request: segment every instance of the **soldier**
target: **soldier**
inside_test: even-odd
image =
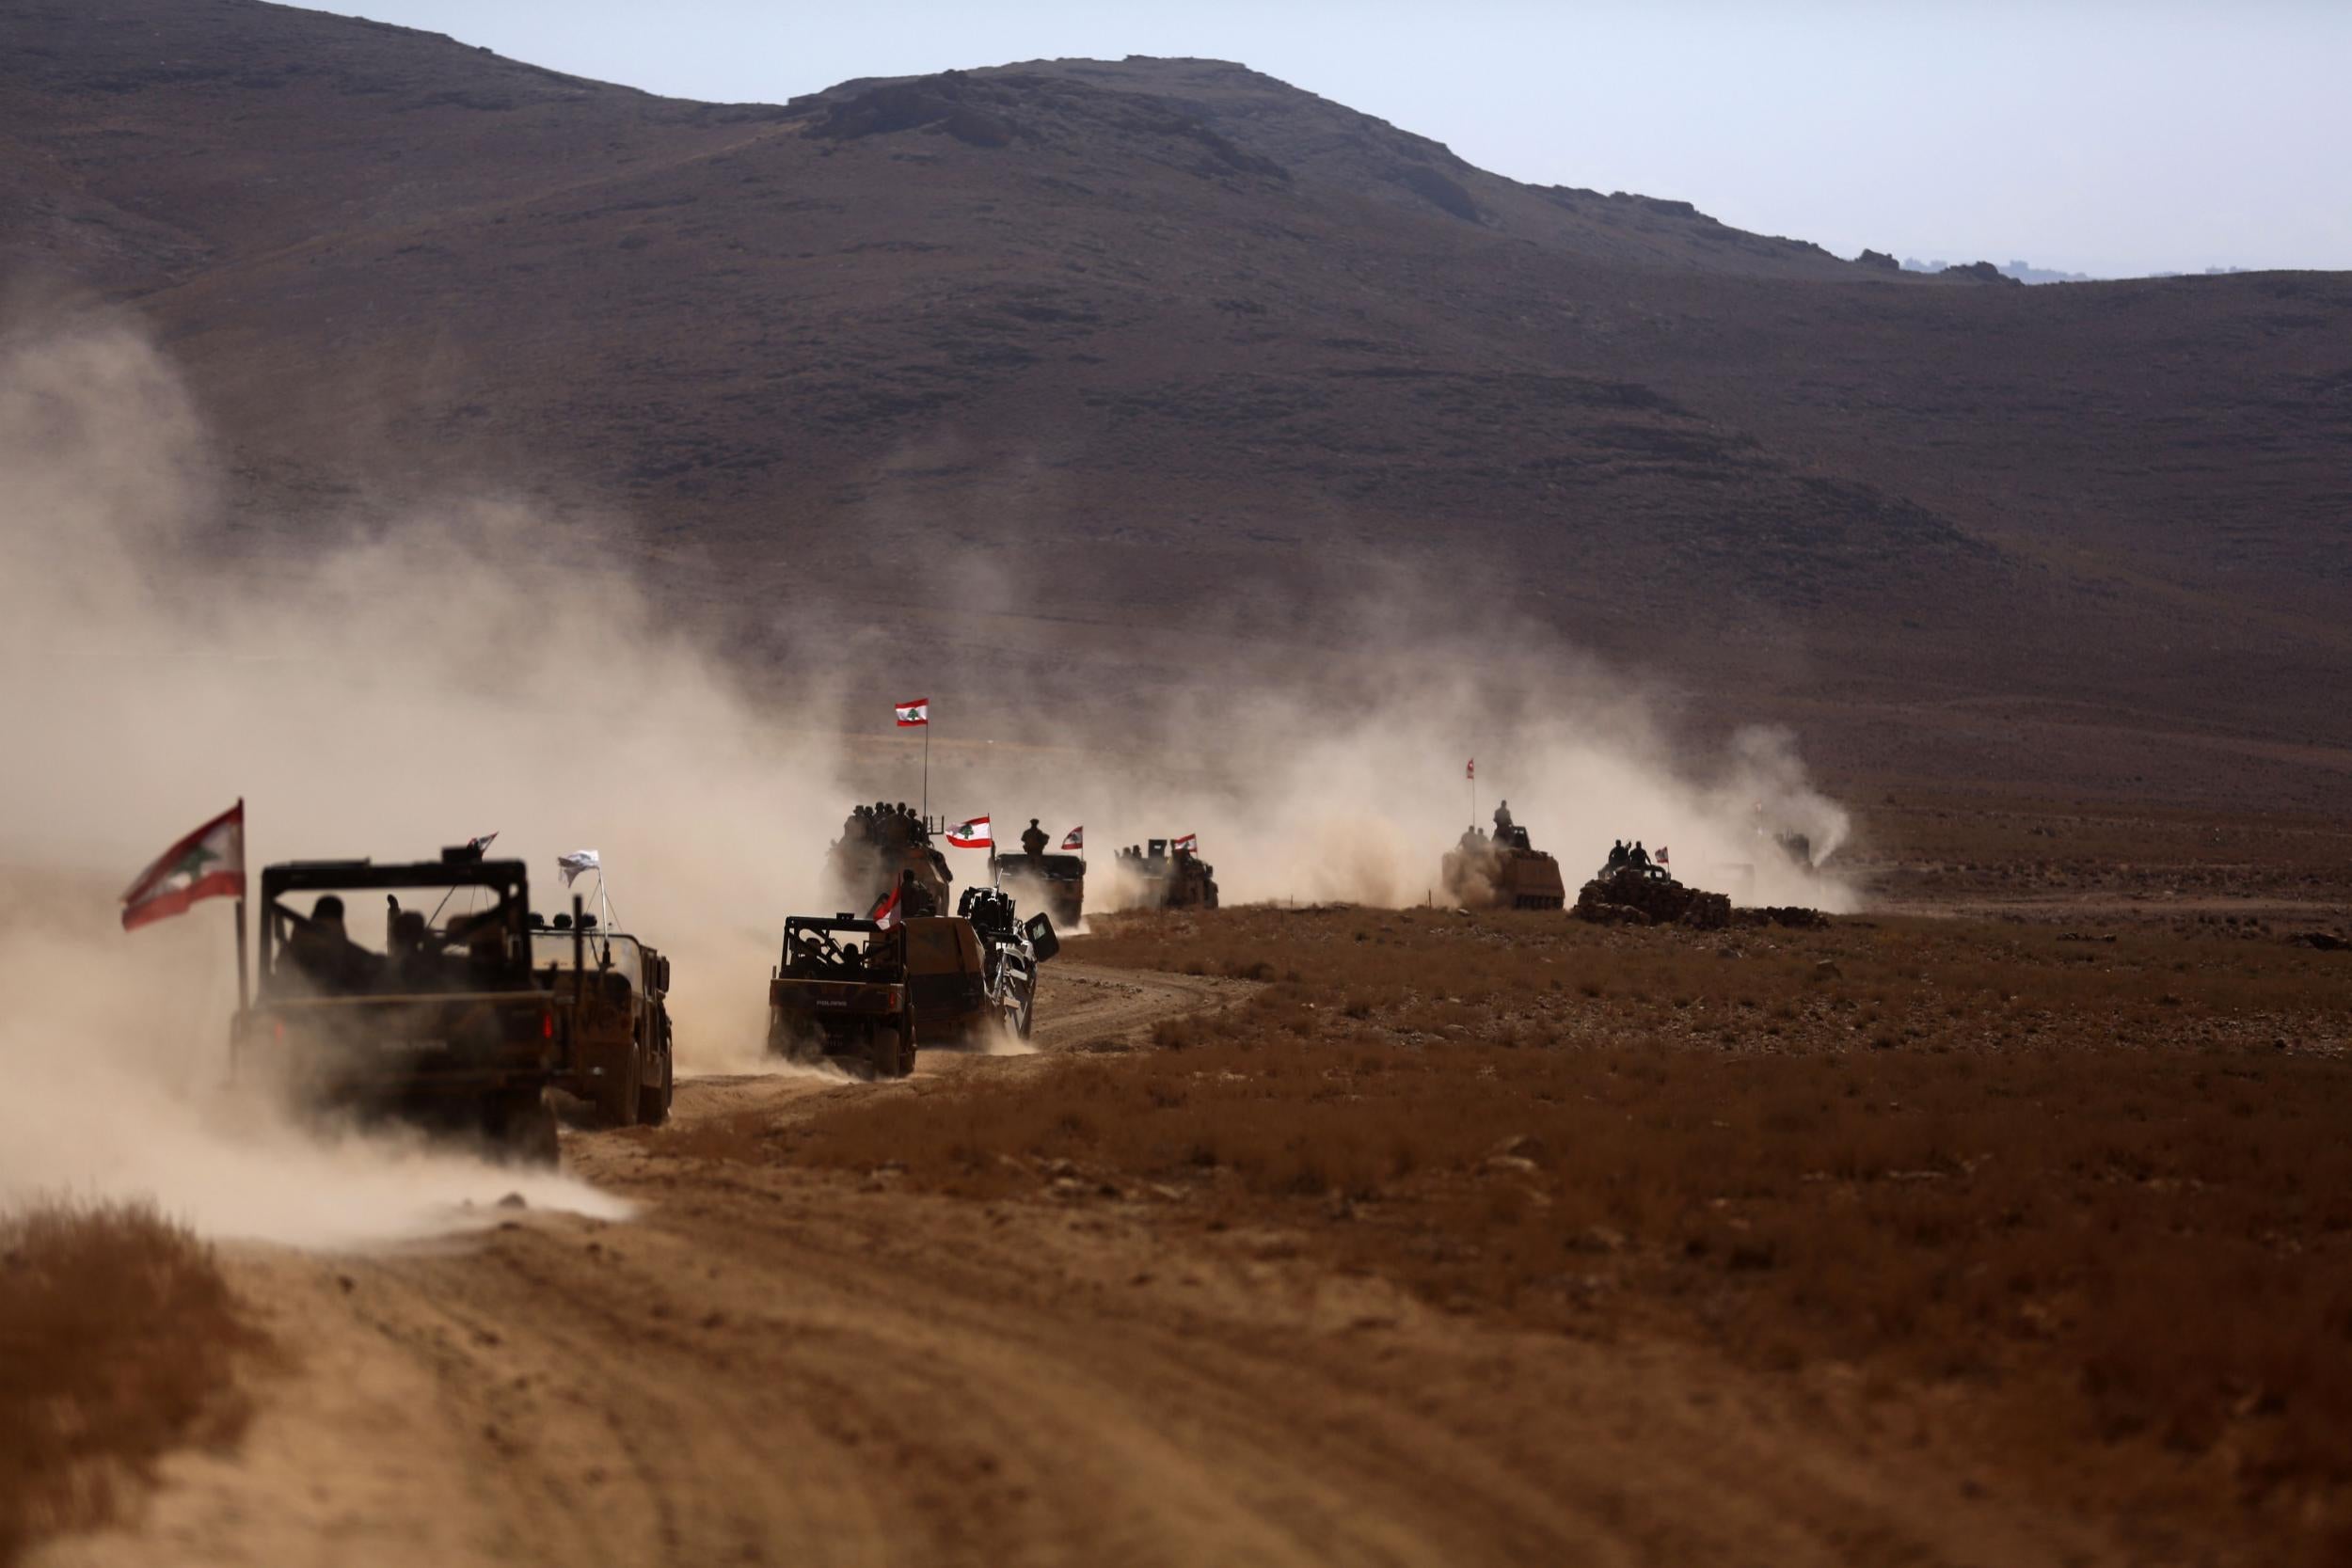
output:
[[[344,906],[341,897],[331,894],[319,896],[307,922],[299,919],[287,942],[284,956],[299,974],[322,990],[354,990],[362,987],[376,957],[349,940],[345,928]]]
[[[1641,842],[1636,840],[1629,854],[1629,863],[1637,868],[1645,868],[1651,863],[1650,859]]]
[[[1624,841],[1620,838],[1613,843],[1608,856],[1607,864],[1608,868],[1613,870],[1624,867],[1629,861],[1629,851]]]
[[[1021,841],[1025,854],[1032,861],[1041,856],[1049,844],[1049,836],[1041,829],[1038,818],[1032,818],[1027,829],[1021,834]]]
[[[1508,836],[1514,825],[1512,815],[1506,800],[1499,803],[1493,815],[1496,838],[1501,839]]]

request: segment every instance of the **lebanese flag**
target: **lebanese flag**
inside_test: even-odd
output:
[[[916,699],[895,705],[896,721],[898,727],[913,727],[928,725],[928,699]]]
[[[869,917],[881,930],[889,930],[900,926],[902,917],[899,912],[901,887],[895,887],[871,912]]]
[[[244,863],[244,803],[241,799],[234,807],[181,839],[145,869],[123,895],[122,925],[125,931],[185,912],[197,900],[212,897],[245,897],[246,889]]]
[[[1065,851],[1083,850],[1083,826],[1071,829],[1059,847]]]
[[[1667,847],[1661,845],[1655,857],[1656,863],[1662,865],[1669,863],[1669,852]]]
[[[1475,780],[1475,764],[1474,757],[1468,760],[1466,768],[1466,778]]]
[[[965,848],[993,848],[994,845],[992,831],[991,816],[984,816],[946,829],[946,836],[949,846]]]
[[[1171,843],[1171,851],[1198,852],[1197,834],[1189,833],[1176,838]]]

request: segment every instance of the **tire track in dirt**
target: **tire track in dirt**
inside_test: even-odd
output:
[[[1686,1350],[1508,1334],[1430,1310],[1374,1281],[1311,1273],[1277,1237],[1173,1241],[1153,1212],[1122,1200],[970,1204],[832,1174],[676,1158],[660,1137],[601,1132],[566,1139],[574,1166],[643,1208],[630,1223],[518,1211],[475,1235],[364,1259],[239,1251],[232,1273],[299,1365],[257,1382],[260,1412],[241,1454],[176,1456],[145,1527],[52,1547],[56,1563],[2023,1563],[2111,1560],[2108,1544],[2012,1504],[1968,1497],[1930,1461],[1875,1452],[1788,1408],[1785,1394]],[[1232,1001],[1232,983],[1069,968],[1038,1031],[1050,1052],[1131,1037],[1160,1018]],[[681,1084],[681,1123],[753,1108],[813,1115],[830,1099],[905,1089],[799,1077]],[[1038,1057],[926,1056],[920,1070],[943,1074],[1038,1070]]]

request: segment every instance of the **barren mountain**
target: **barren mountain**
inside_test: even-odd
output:
[[[521,493],[640,551],[679,603],[722,610],[755,647],[784,622],[907,625],[898,668],[1009,704],[999,677],[967,669],[974,647],[1082,655],[1097,687],[1125,693],[1181,671],[1198,626],[1311,645],[1375,584],[1457,597],[1496,626],[1518,616],[1682,684],[1699,709],[1795,719],[1845,773],[2028,778],[2081,791],[2232,794],[2333,810],[2352,782],[2352,278],[2280,274],[2042,289],[1906,276],[1727,228],[1671,200],[1523,185],[1470,166],[1439,145],[1239,67],[1205,60],[1057,61],[844,86],[779,106],[691,104],[540,71],[436,36],[242,0],[0,0],[0,261],[144,316],[185,369],[230,451],[248,551],[293,547],[326,518],[463,484]]]

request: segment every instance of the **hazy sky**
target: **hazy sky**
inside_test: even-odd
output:
[[[1681,198],[1739,228],[1811,239],[1847,256],[1866,245],[1901,255],[2033,263],[2101,276],[2232,265],[2352,269],[2352,0],[1653,0],[1653,4],[1466,0],[1446,4],[1276,0],[1131,4],[1116,0],[915,0],[892,6],[738,0],[372,0],[319,7],[430,29],[563,71],[681,97],[774,102],[852,76],[901,74],[1041,57],[1184,55],[1231,58],[1448,144],[1471,162],[1521,180]]]

